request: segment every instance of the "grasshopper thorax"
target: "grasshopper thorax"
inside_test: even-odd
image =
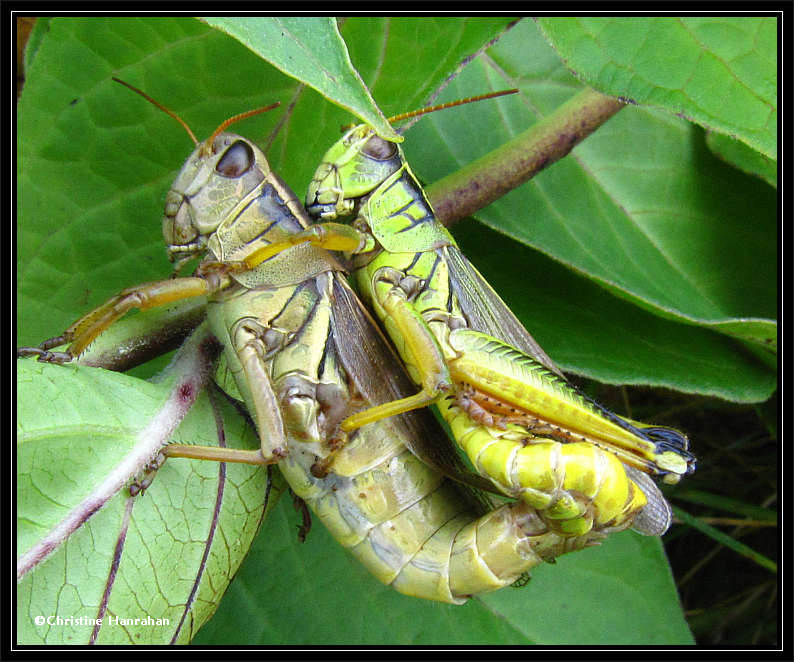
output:
[[[168,247],[169,259],[180,264],[204,252],[209,238],[225,220],[234,216],[235,209],[245,202],[270,172],[270,168],[264,153],[252,142],[236,134],[220,133],[209,141],[199,143],[180,171],[166,196],[165,211],[163,221],[163,234]]]
[[[307,210],[314,216],[324,220],[352,215],[358,200],[372,191],[402,166],[402,157],[398,145],[379,137],[368,125],[362,124],[351,129],[327,151],[308,188],[306,203]]]

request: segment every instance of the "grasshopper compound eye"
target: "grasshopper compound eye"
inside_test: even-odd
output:
[[[368,156],[378,160],[387,160],[391,158],[396,154],[397,148],[396,144],[386,140],[374,134],[362,148],[362,152]]]
[[[221,175],[225,177],[234,178],[239,177],[249,170],[255,162],[255,156],[251,147],[244,141],[238,140],[229,147],[218,162],[215,169]]]

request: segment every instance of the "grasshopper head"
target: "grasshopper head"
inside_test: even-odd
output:
[[[199,142],[188,124],[174,112],[131,84],[115,77],[112,79],[125,86],[179,122],[197,147],[183,166],[167,195],[163,220],[163,233],[170,261],[176,262],[174,276],[185,262],[205,252],[210,238],[224,222],[233,223],[235,219],[234,209],[242,209],[249,202],[248,198],[271,171],[264,153],[251,142],[235,134],[225,133],[225,129],[233,123],[268,111],[279,106],[278,102],[235,115],[222,122],[205,141]]]
[[[169,259],[180,264],[205,251],[209,236],[213,234],[224,220],[232,217],[236,207],[244,203],[271,170],[264,154],[255,144],[236,134],[221,133],[207,141],[199,143],[180,171],[166,197],[165,210],[163,221],[163,234],[168,247]]]
[[[328,220],[351,215],[361,197],[371,192],[400,167],[402,159],[398,145],[379,137],[369,126],[362,124],[350,130],[328,150],[315,174],[307,192],[306,207],[310,214],[323,220]]]

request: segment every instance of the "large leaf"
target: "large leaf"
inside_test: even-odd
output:
[[[227,593],[214,619],[199,633],[196,644],[355,645],[436,645],[693,644],[679,607],[675,590],[659,540],[643,537],[629,531],[610,537],[603,545],[560,557],[556,562],[534,569],[530,583],[521,589],[509,588],[471,600],[463,606],[438,604],[407,597],[379,584],[316,522],[304,544],[296,542],[297,516],[285,498],[264,525],[247,561]]]
[[[592,17],[540,18],[539,23],[568,66],[590,84],[609,94],[626,98],[638,103],[664,108],[673,113],[680,114],[702,125],[736,137],[773,160],[777,160],[777,19],[773,16],[691,16],[687,17],[620,18]]]
[[[210,25],[225,31],[285,73],[310,85],[317,91],[345,108],[373,127],[386,139],[402,140],[383,116],[350,60],[345,44],[338,32],[335,19],[328,17],[255,17],[243,21],[234,18],[220,17],[202,19]]]
[[[707,136],[707,144],[713,153],[742,171],[759,177],[777,189],[777,162],[752,149],[746,144],[736,140],[724,134],[710,132]]]
[[[227,446],[253,448],[258,442],[241,416],[227,404],[215,410],[203,393],[174,434],[167,432],[184,414],[186,385],[194,382],[193,370],[173,369],[156,384],[108,371],[76,365],[56,366],[21,358],[17,363],[18,378],[17,477],[18,530],[17,642],[21,644],[152,644],[187,643],[215,609],[246,553],[264,515],[264,506],[276,500],[277,492],[268,490],[268,472],[248,466],[179,460],[166,461],[145,493],[131,498],[127,486],[164,442],[218,445],[216,414],[220,415]]]

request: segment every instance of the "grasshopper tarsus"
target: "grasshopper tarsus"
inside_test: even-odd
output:
[[[271,457],[265,457],[265,464],[275,464],[288,457],[289,453],[288,449],[282,447],[278,447],[272,451]]]
[[[152,460],[143,467],[142,474],[140,479],[134,479],[129,486],[128,490],[131,497],[142,496],[151,485],[157,472],[164,464],[167,458],[166,454],[160,451]]]
[[[70,362],[74,357],[68,352],[53,352],[41,347],[21,347],[17,349],[17,358],[23,358],[35,356],[39,362],[62,364]]]
[[[511,587],[516,588],[522,588],[529,584],[531,580],[531,576],[529,572],[524,572],[511,585]],[[554,562],[554,559],[550,559],[549,562]]]
[[[57,352],[45,351],[37,360],[41,362],[46,362],[58,364],[64,364],[72,361],[74,357],[70,352]]]
[[[310,532],[312,525],[312,519],[311,514],[305,501],[293,492],[292,494],[293,506],[297,512],[301,513],[302,521],[298,528],[298,539],[300,543],[304,543],[309,532]]]
[[[16,349],[16,358],[25,358],[33,356],[39,356],[39,357],[45,353],[45,351],[38,347],[20,347]]]
[[[310,471],[311,475],[316,478],[324,478],[328,475],[329,471],[330,463],[327,458],[323,460],[318,460],[311,466]]]
[[[204,277],[210,274],[222,275],[245,272],[250,269],[245,262],[237,261],[228,261],[226,262],[206,262],[199,265],[195,272],[196,276]]]
[[[316,478],[325,478],[329,473],[335,457],[342,448],[348,443],[349,439],[348,435],[340,427],[335,432],[327,438],[326,443],[328,453],[326,457],[322,459],[317,459],[311,467],[310,472]]]
[[[53,348],[65,344],[71,341],[70,335],[60,335],[45,340],[35,347],[30,347],[26,346],[17,348],[16,353],[17,358],[36,356],[39,361],[59,363],[64,363],[72,360],[73,356],[68,352],[49,352]]]

